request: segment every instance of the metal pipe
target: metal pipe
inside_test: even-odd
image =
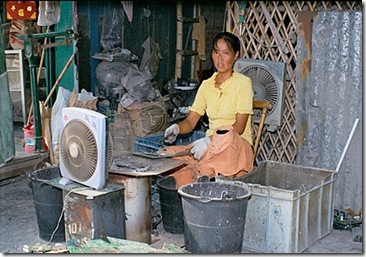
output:
[[[342,163],[349,146],[350,142],[352,138],[357,125],[359,120],[359,118],[356,118],[356,119],[353,126],[350,134],[346,143],[346,145],[343,151],[340,159],[338,163],[337,167],[335,171],[338,173],[341,165]]]
[[[43,152],[45,151],[43,147],[42,140],[41,119],[40,114],[39,101],[37,85],[36,72],[37,64],[36,66],[37,60],[36,55],[33,54],[33,50],[32,39],[28,37],[24,39],[24,44],[25,54],[28,60],[29,64],[31,84],[32,103],[34,116],[33,117],[33,121],[35,132],[35,147],[34,152]]]

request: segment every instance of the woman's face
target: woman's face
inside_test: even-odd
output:
[[[224,73],[232,70],[235,61],[238,57],[238,52],[235,53],[231,50],[229,48],[227,44],[224,39],[219,39],[216,45],[216,49],[213,49],[212,53],[212,57],[214,64],[214,65],[218,72]]]

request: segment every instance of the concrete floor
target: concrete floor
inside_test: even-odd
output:
[[[24,245],[46,244],[47,242],[39,238],[39,233],[35,206],[33,200],[33,194],[30,185],[30,179],[24,175],[20,175],[12,178],[0,181],[0,226],[1,230],[0,241],[0,253],[24,253],[23,248]],[[341,230],[333,230],[326,236],[308,247],[303,253],[349,253],[358,254],[363,253],[363,242],[354,242],[355,235],[362,235],[362,226],[351,231]],[[157,229],[152,231],[152,247],[160,249],[164,243],[171,243],[183,248],[184,246],[184,235],[180,234],[172,234],[164,231],[162,220],[157,227]],[[18,153],[23,151],[21,142],[22,132],[16,129],[16,149]],[[245,249],[245,244],[241,253],[252,253]]]

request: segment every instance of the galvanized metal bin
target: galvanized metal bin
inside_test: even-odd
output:
[[[248,203],[243,242],[243,249],[256,252],[267,253],[301,253],[310,245],[320,239],[329,234],[332,228],[333,218],[333,203],[336,175],[335,171],[300,166],[272,161],[263,161],[254,171],[240,178],[234,179],[244,182],[248,187],[252,194],[252,198]],[[219,178],[225,180],[228,178]]]

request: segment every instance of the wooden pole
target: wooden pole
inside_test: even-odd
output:
[[[53,93],[56,89],[57,86],[66,72],[68,68],[72,62],[74,58],[74,53],[73,53],[68,61],[64,67],[62,71],[57,79],[50,92],[45,101],[44,105],[47,106],[48,103],[51,98]]]
[[[255,142],[253,149],[254,153],[254,156],[256,156],[258,149],[261,136],[264,124],[265,119],[267,114],[267,111],[272,108],[271,103],[267,101],[253,101],[253,108],[255,109],[257,108],[262,109],[261,117],[256,137]]]
[[[182,55],[183,47],[182,49],[183,35],[183,18],[182,5],[181,1],[178,1],[177,4],[177,11],[176,9],[177,15],[177,29],[176,48],[176,57],[175,76],[175,80],[176,82],[178,78],[181,78],[182,70]]]

